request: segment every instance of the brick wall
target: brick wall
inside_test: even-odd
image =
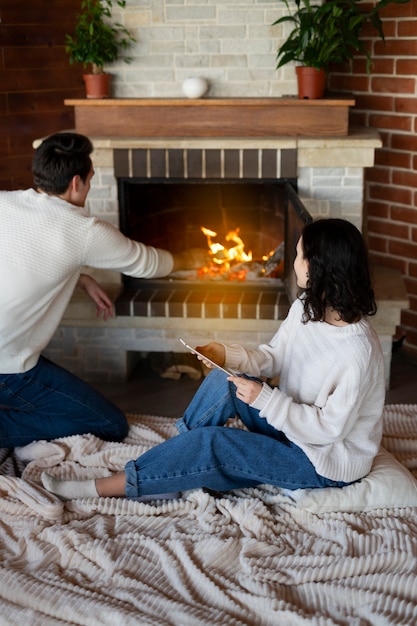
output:
[[[2,0],[0,6],[0,189],[24,188],[32,185],[31,164],[33,152],[32,145],[33,139],[74,126],[73,110],[64,106],[63,101],[65,97],[82,97],[84,93],[81,68],[69,66],[64,47],[65,32],[71,32],[75,13],[80,5],[80,0],[55,0],[49,3],[42,0]]]
[[[367,218],[366,222],[370,248],[374,259],[383,265],[401,269],[410,301],[410,309],[402,313],[402,325],[397,334],[406,334],[406,346],[412,351],[417,353],[417,128],[417,0],[412,0],[404,5],[391,5],[382,12],[386,41],[385,45],[368,30],[367,38],[374,60],[374,66],[370,76],[366,76],[364,59],[359,58],[354,62],[352,73],[342,73],[334,68],[329,78],[329,85],[332,90],[352,93],[356,100],[356,106],[351,115],[352,123],[374,127],[379,130],[384,146],[376,152],[375,166],[366,172],[364,214]]]

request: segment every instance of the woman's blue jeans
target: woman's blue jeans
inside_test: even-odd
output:
[[[0,374],[0,447],[13,447],[25,445],[35,440],[59,438],[76,434],[91,433],[105,440],[120,441],[127,435],[128,427],[126,418],[122,411],[96,391],[89,385],[66,370],[41,356],[36,366],[27,372],[16,374]]]
[[[227,375],[214,369],[202,383],[177,426],[180,434],[151,449],[135,460],[129,461],[125,467],[127,497],[138,497],[151,494],[182,491],[198,488],[206,488],[216,491],[226,491],[265,483],[292,490],[300,488],[320,488],[330,486],[343,486],[347,484],[330,480],[317,474],[313,466],[303,451],[259,416],[259,411],[236,398],[235,385],[227,380]],[[225,426],[228,419],[239,417],[248,430]]]

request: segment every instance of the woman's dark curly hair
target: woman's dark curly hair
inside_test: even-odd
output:
[[[364,315],[375,315],[377,308],[370,276],[368,253],[364,240],[359,230],[351,223],[342,219],[320,219],[305,226],[302,233],[302,245],[303,255],[309,265],[307,286],[305,290],[303,321],[320,321],[325,319],[326,308],[330,307],[339,313],[341,319],[348,323],[356,322]]]

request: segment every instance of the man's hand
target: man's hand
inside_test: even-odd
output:
[[[174,253],[172,254],[174,261],[173,272],[180,270],[194,269],[198,269],[207,265],[210,263],[210,258],[208,249],[191,248],[179,253]]]
[[[96,304],[96,314],[98,318],[102,315],[104,321],[108,321],[109,317],[114,317],[114,310],[112,302],[106,293],[98,283],[90,276],[86,274],[81,274],[78,281],[78,286],[81,287]]]

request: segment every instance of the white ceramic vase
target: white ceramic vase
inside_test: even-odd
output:
[[[202,98],[208,89],[208,84],[205,78],[199,77],[190,77],[185,80],[182,84],[182,88],[183,92],[187,98],[194,99]]]

